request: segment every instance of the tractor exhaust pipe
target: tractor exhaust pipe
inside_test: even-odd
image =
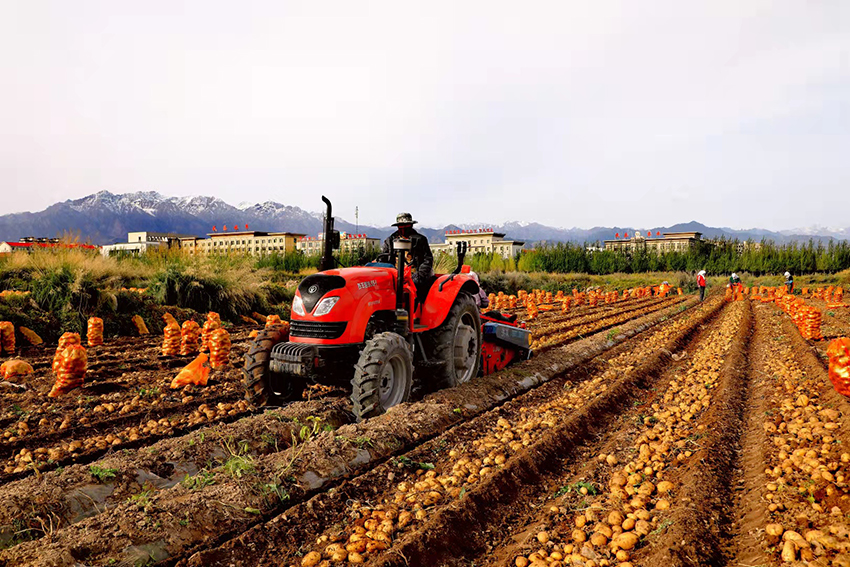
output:
[[[322,199],[326,206],[326,211],[323,228],[323,252],[320,262],[319,271],[323,271],[335,268],[335,261],[333,257],[333,250],[339,246],[339,233],[334,230],[334,218],[332,215],[332,205],[329,199],[322,195]]]

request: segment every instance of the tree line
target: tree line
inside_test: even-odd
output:
[[[846,241],[831,241],[827,244],[813,242],[780,244],[770,241],[763,241],[759,244],[723,238],[715,241],[703,241],[686,251],[673,251],[659,253],[643,248],[632,250],[601,250],[596,247],[567,243],[548,245],[521,252],[516,260],[517,270],[527,272],[585,273],[601,275],[616,273],[638,273],[660,271],[694,271],[705,270],[710,275],[722,275],[734,272],[747,272],[754,275],[779,274],[789,270],[792,274],[833,273],[850,268],[850,244]]]
[[[498,272],[515,272],[584,273],[598,275],[617,273],[639,273],[663,271],[683,271],[694,272],[705,270],[710,275],[727,275],[732,272],[746,272],[754,275],[779,274],[788,271],[796,275],[816,273],[833,273],[850,268],[850,244],[846,241],[831,241],[826,245],[814,242],[777,244],[772,241],[764,241],[758,244],[730,239],[720,239],[715,241],[703,241],[686,251],[672,251],[660,253],[642,248],[631,250],[601,250],[599,245],[591,246],[569,243],[548,244],[520,252],[517,256],[505,259],[498,254],[477,253],[466,257],[465,261],[477,273]],[[293,273],[309,268],[318,268],[320,256],[290,252],[286,254],[274,254],[257,259],[257,267],[267,267]],[[341,267],[362,265],[376,257],[380,250],[356,249],[334,254]],[[434,260],[434,272],[441,273],[453,271],[457,259],[448,253],[438,253]]]

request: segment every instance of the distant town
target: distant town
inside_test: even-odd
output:
[[[321,255],[325,236],[321,233],[315,236],[291,232],[270,232],[250,230],[247,224],[242,229],[237,224],[229,230],[225,225],[220,232],[215,225],[205,237],[183,234],[145,231],[129,232],[125,242],[102,246],[61,242],[58,238],[26,237],[16,242],[0,242],[0,255],[49,248],[78,248],[100,252],[103,256],[122,255],[140,255],[152,250],[179,249],[190,255],[233,253],[257,256],[298,252],[308,255]],[[458,242],[466,241],[469,254],[497,254],[506,259],[515,257],[522,251],[525,241],[506,239],[506,235],[489,228],[462,230],[446,230],[444,242],[430,244],[433,253],[454,253]],[[617,250],[632,251],[641,248],[658,253],[677,251],[684,252],[703,242],[701,232],[661,232],[642,234],[639,230],[632,233],[614,234],[615,238],[604,241],[604,250]],[[340,250],[345,253],[358,251],[373,252],[381,248],[381,240],[362,233],[356,234],[341,232]]]

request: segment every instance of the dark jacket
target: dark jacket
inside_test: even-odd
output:
[[[412,247],[410,251],[413,259],[412,264],[413,268],[412,277],[414,284],[419,285],[432,275],[433,257],[427,238],[411,228],[408,232]],[[397,263],[397,257],[392,245],[393,241],[400,236],[398,230],[384,241],[382,251],[385,255],[390,253],[393,265]]]

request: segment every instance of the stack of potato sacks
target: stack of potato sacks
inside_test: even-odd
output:
[[[163,356],[178,356],[180,352],[182,336],[181,331],[181,327],[174,317],[169,313],[164,313],[163,318],[166,323],[164,330],[164,336],[162,348],[162,352]]]
[[[93,347],[103,345],[103,329],[104,327],[102,318],[93,317],[88,320],[87,327],[87,337],[88,345]]]
[[[50,397],[58,397],[78,387],[82,386],[87,368],[87,356],[85,348],[81,343],[80,334],[67,332],[60,337],[58,347],[54,357],[53,370],[57,377],[53,387],[48,395]]]
[[[530,295],[526,297],[526,305],[528,317],[529,321],[535,319],[538,315],[538,308],[535,300],[535,296]]]
[[[182,324],[181,333],[180,355],[185,356],[197,354],[200,352],[201,344],[201,328],[195,321],[187,320]]]
[[[822,314],[819,309],[809,306],[803,306],[802,309],[803,314],[801,323],[797,324],[801,334],[806,340],[820,340],[823,338],[821,332]]]
[[[833,340],[826,351],[829,358],[829,378],[838,393],[850,397],[850,339],[844,337]]]
[[[209,340],[210,358],[210,365],[213,369],[229,365],[229,357],[231,346],[231,342],[229,334],[225,329],[221,328],[214,330]]]
[[[14,354],[15,350],[15,326],[10,322],[4,321],[0,323],[0,352],[7,354]]]
[[[221,328],[221,323],[219,314],[214,312],[209,312],[206,321],[203,326],[202,330],[201,347],[201,352],[209,352],[209,343],[212,333],[217,329]]]

